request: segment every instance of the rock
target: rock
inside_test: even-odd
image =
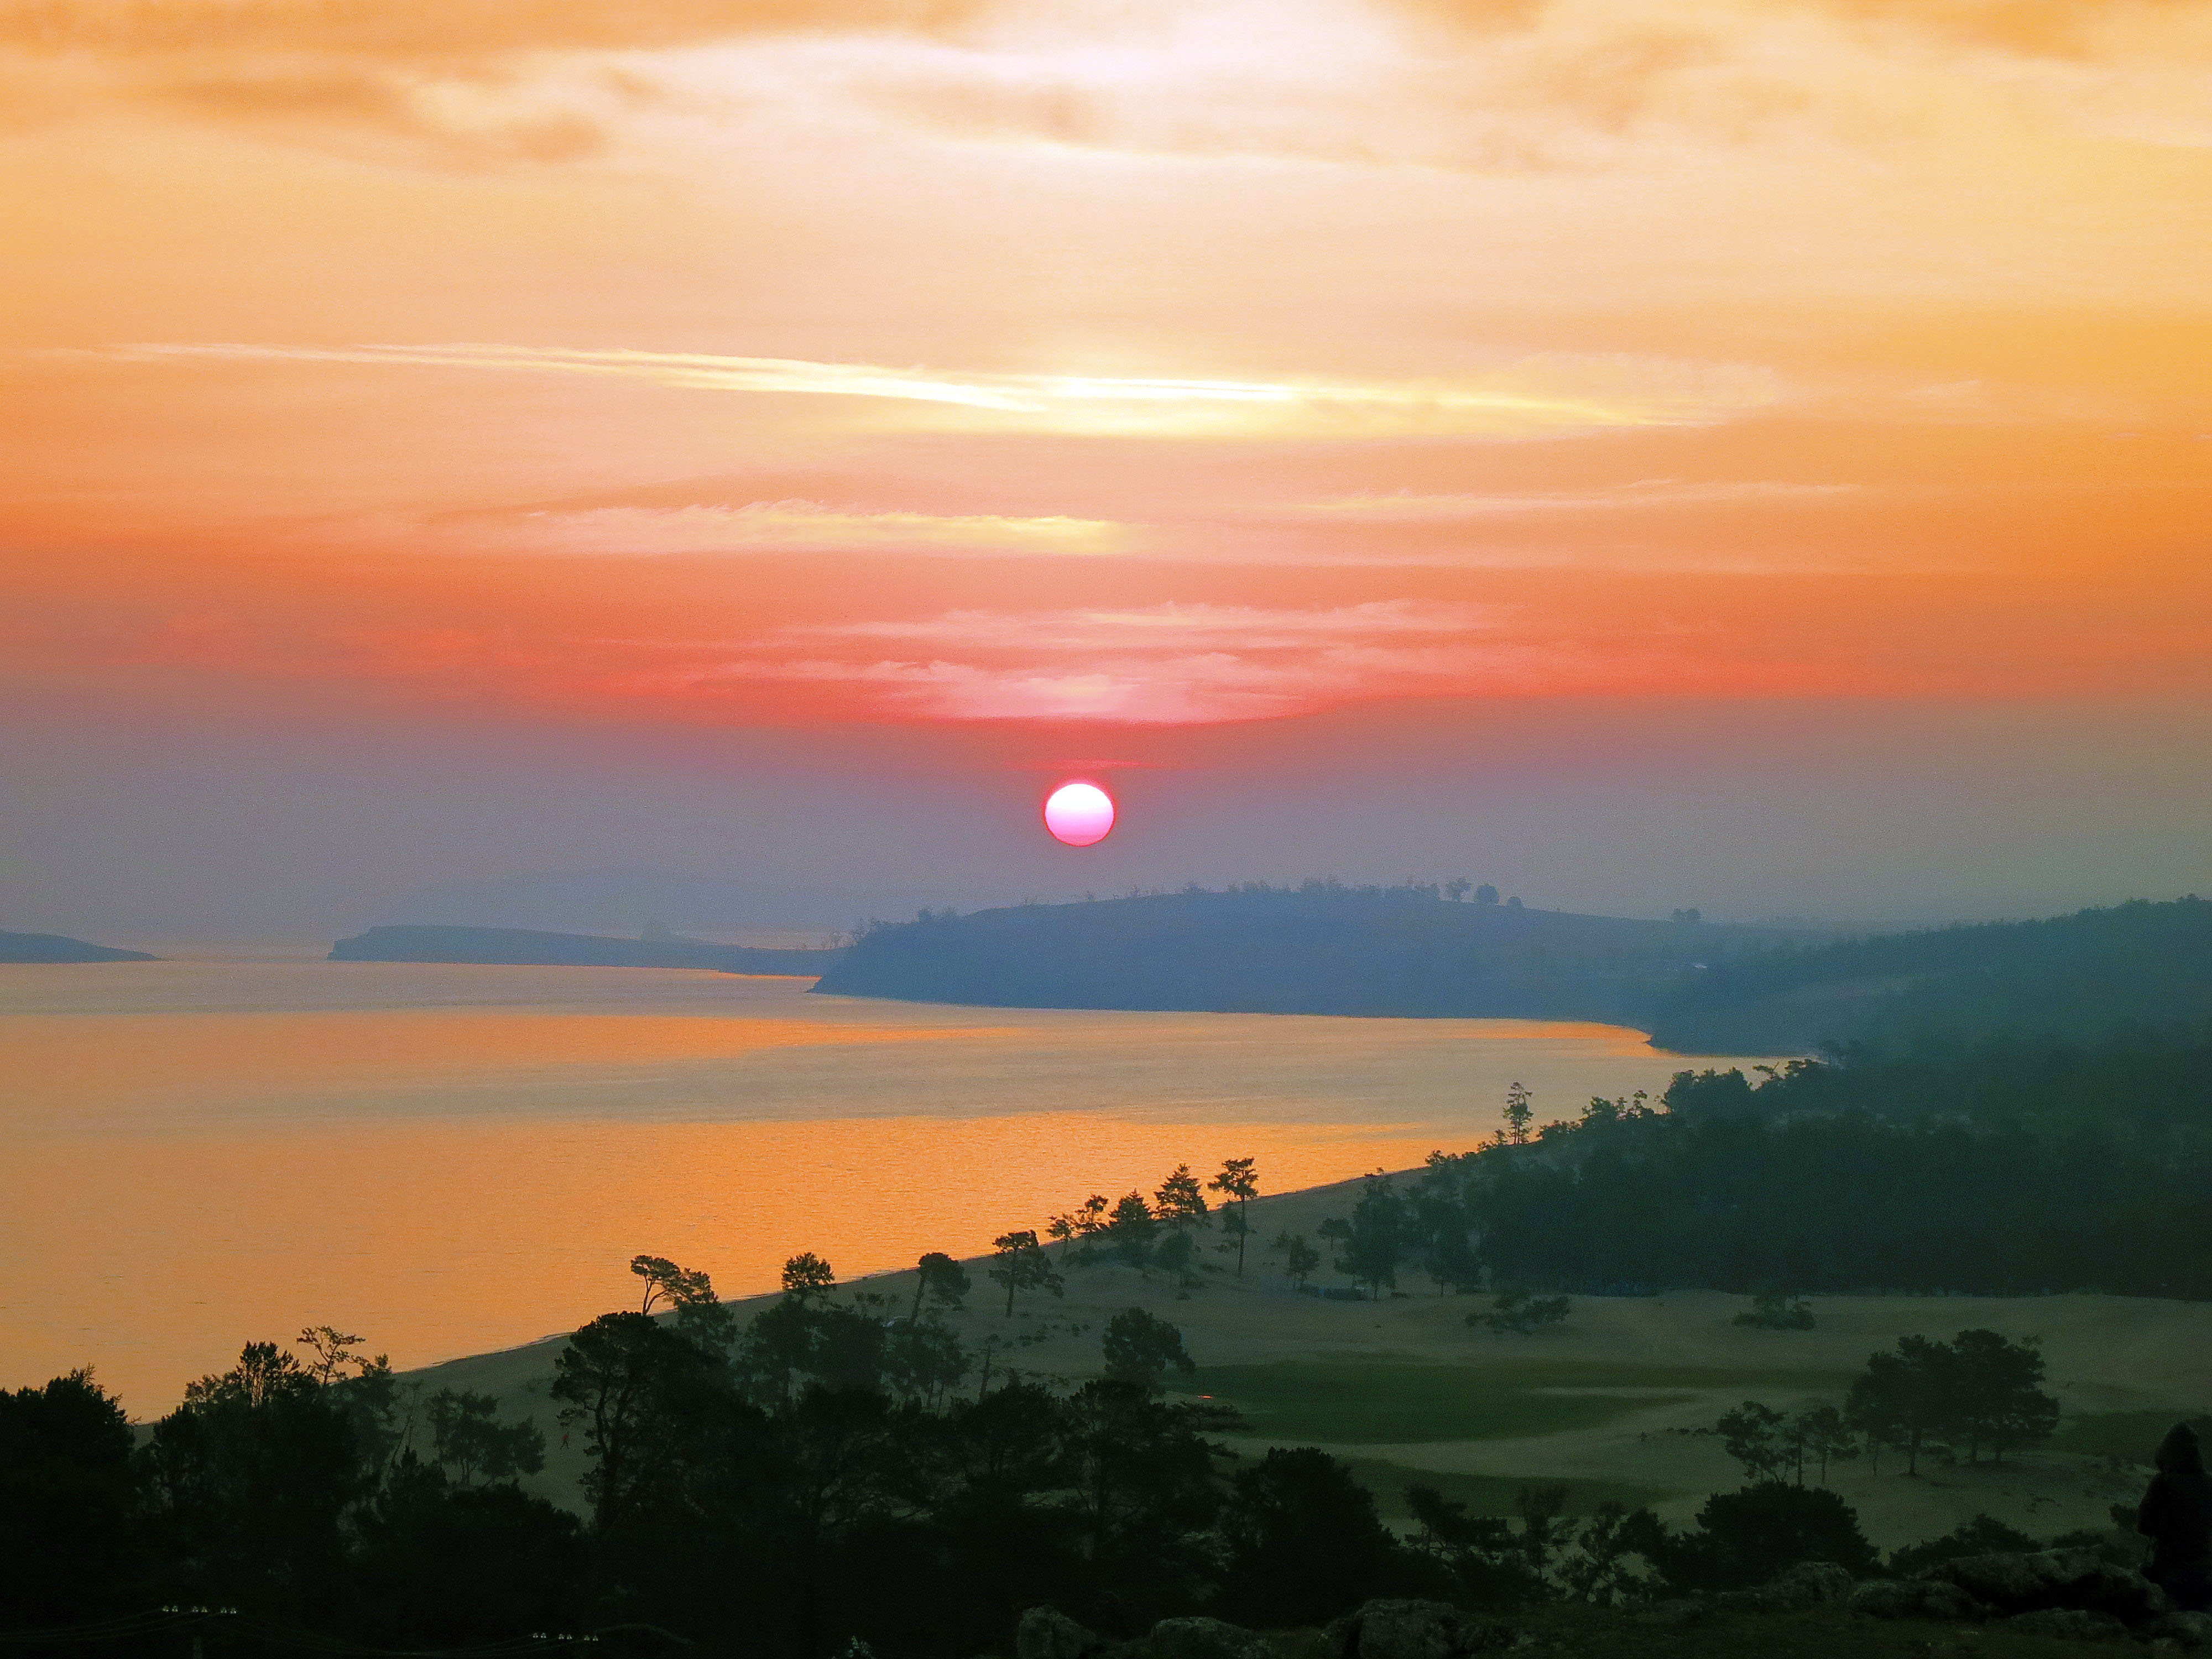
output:
[[[1844,1601],[1851,1595],[1855,1582],[1847,1570],[1834,1563],[1814,1561],[1797,1564],[1753,1593],[1761,1608],[1779,1611],[1795,1610],[1821,1604]]]
[[[2010,1616],[1999,1621],[2002,1627],[2008,1631],[2082,1640],[2123,1638],[2128,1634],[2126,1626],[2111,1614],[2088,1609],[2070,1607],[2049,1607]]]
[[[1980,1618],[1987,1609],[1960,1587],[1948,1581],[1916,1580],[1874,1580],[1856,1585],[1845,1602],[1850,1611],[1872,1617],[1888,1619],[1911,1618],[1936,1620],[1965,1620]]]
[[[1239,1626],[1208,1617],[1194,1616],[1164,1620],[1155,1625],[1150,1634],[1150,1644],[1161,1659],[1274,1659],[1270,1644],[1256,1634]]]
[[[2212,1613],[2184,1611],[2167,1613],[2142,1628],[2139,1633],[2151,1639],[2172,1641],[2182,1648],[2199,1648],[2212,1643]]]
[[[1931,1581],[1950,1583],[1976,1599],[2004,1612],[2024,1610],[2044,1604],[2051,1584],[2032,1556],[2016,1553],[2001,1553],[1960,1558],[1933,1566],[1923,1577]]]
[[[1510,1625],[1478,1619],[1445,1602],[1379,1599],[1368,1601],[1352,1613],[1331,1624],[1328,1632],[1334,1659],[1458,1659],[1458,1656],[1503,1650],[1515,1645],[1519,1632]]]
[[[1015,1643],[1016,1659],[1103,1659],[1112,1644],[1108,1640],[1048,1605],[1038,1605],[1024,1611],[1018,1623]]]
[[[1964,1558],[1929,1569],[1924,1579],[1953,1583],[2004,1614],[2049,1609],[2071,1609],[2100,1613],[2131,1625],[2144,1624],[2165,1615],[2172,1607],[2164,1592],[2141,1574],[2111,1563],[2091,1549],[2066,1549],[2018,1553],[2004,1553]]]

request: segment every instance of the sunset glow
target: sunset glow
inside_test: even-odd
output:
[[[2212,9],[2144,0],[963,0],[922,5],[493,0],[327,7],[164,0],[161,27],[107,0],[0,9],[0,181],[15,251],[1,277],[0,684],[13,700],[112,732],[255,718],[348,756],[458,721],[528,728],[627,757],[702,732],[823,749],[899,733],[901,760],[933,776],[1028,775],[1070,753],[1176,768],[1215,731],[1281,720],[1354,720],[1304,751],[1363,762],[1444,721],[1480,734],[1571,704],[1593,711],[1549,752],[1576,765],[1649,710],[1715,750],[1746,709],[1816,705],[1868,733],[1902,705],[2104,720],[2121,747],[2212,695],[2212,310],[2203,274],[2212,261]]]

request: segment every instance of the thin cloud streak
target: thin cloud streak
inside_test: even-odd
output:
[[[1268,381],[1045,374],[945,374],[872,365],[721,355],[479,344],[299,346],[229,343],[145,343],[112,349],[108,356],[137,361],[258,361],[538,373],[637,380],[672,389],[856,398],[952,407],[1011,419],[1015,427],[1064,432],[1301,435],[1411,433],[1506,437],[1718,423],[1771,406],[1784,396],[1778,375],[1756,366],[1601,356],[1534,356],[1482,374],[1437,381],[1358,381],[1299,378]]]

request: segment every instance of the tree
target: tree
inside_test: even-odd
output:
[[[1139,1192],[1130,1192],[1116,1201],[1103,1230],[1114,1255],[1126,1265],[1145,1271],[1148,1267],[1158,1230],[1157,1220]]]
[[[1199,1286],[1201,1282],[1192,1270],[1197,1252],[1195,1243],[1188,1231],[1177,1229],[1160,1242],[1154,1251],[1154,1263],[1175,1278],[1182,1292]]]
[[[575,1331],[556,1359],[551,1395],[564,1403],[558,1417],[564,1428],[581,1425],[592,1468],[583,1481],[596,1530],[602,1533],[647,1514],[681,1512],[685,1481],[704,1450],[700,1420],[719,1393],[717,1369],[707,1353],[641,1312],[604,1314]]]
[[[1277,1237],[1273,1247],[1285,1253],[1285,1276],[1294,1285],[1303,1287],[1313,1273],[1322,1264],[1320,1254],[1303,1235],[1296,1235],[1286,1231]]]
[[[1481,906],[1496,906],[1499,902],[1499,892],[1497,886],[1485,882],[1474,890],[1474,902]]]
[[[702,1270],[685,1270],[667,1258],[640,1254],[630,1261],[629,1270],[647,1282],[640,1311],[650,1316],[658,1302],[674,1309],[678,1333],[709,1352],[722,1352],[736,1337],[735,1318],[715,1295],[709,1273]],[[789,1291],[791,1264],[787,1264],[785,1289]],[[793,1258],[793,1262],[811,1258]]]
[[[1651,1558],[1676,1592],[1748,1588],[1762,1584],[1800,1562],[1821,1559],[1839,1564],[1856,1577],[1871,1576],[1880,1559],[1859,1528],[1856,1513],[1831,1491],[1799,1489],[1771,1480],[1710,1498],[1698,1513],[1695,1531],[1684,1534],[1661,1534],[1648,1546]]]
[[[1813,1328],[1816,1323],[1809,1303],[1785,1289],[1771,1288],[1753,1293],[1753,1310],[1736,1315],[1731,1322],[1735,1326],[1775,1330]]]
[[[125,1611],[141,1566],[140,1495],[133,1463],[134,1436],[120,1402],[98,1385],[89,1370],[79,1370],[36,1387],[0,1393],[0,1617],[10,1626],[84,1622],[100,1614]]]
[[[1790,1465],[1790,1451],[1784,1443],[1786,1421],[1784,1414],[1758,1401],[1747,1400],[1717,1419],[1713,1431],[1719,1436],[1728,1454],[1742,1464],[1747,1486],[1778,1480]]]
[[[641,1254],[631,1258],[629,1271],[645,1280],[646,1287],[640,1311],[650,1315],[657,1302],[665,1302],[672,1308],[699,1301],[714,1299],[710,1278],[704,1271],[684,1270],[666,1258]]]
[[[1057,1297],[1064,1295],[1064,1281],[1052,1267],[1034,1230],[1025,1230],[1002,1234],[994,1240],[994,1257],[987,1276],[1005,1287],[1007,1293],[1006,1316],[1012,1317],[1018,1291],[1044,1290]]]
[[[1501,1133],[1504,1142],[1510,1145],[1524,1145],[1528,1142],[1533,1118],[1533,1096],[1517,1079],[1509,1086],[1503,1111],[1504,1127]]]
[[[786,1296],[802,1301],[836,1289],[836,1275],[830,1264],[810,1250],[788,1258],[784,1265],[781,1276],[782,1289]]]
[[[1155,1192],[1154,1215],[1162,1222],[1181,1227],[1201,1219],[1209,1211],[1200,1182],[1186,1164],[1177,1165]]]
[[[1446,897],[1452,902],[1462,902],[1473,886],[1472,882],[1465,877],[1453,879],[1443,884],[1443,890]]]
[[[232,1370],[189,1384],[181,1406],[155,1425],[144,1457],[154,1532],[161,1552],[180,1566],[177,1594],[294,1616],[307,1616],[337,1595],[345,1562],[341,1519],[370,1489],[358,1439],[334,1387],[325,1387],[289,1352],[271,1343],[247,1344]]]
[[[1916,1335],[1899,1338],[1895,1352],[1870,1354],[1865,1371],[1850,1384],[1844,1407],[1844,1419],[1875,1446],[1887,1444],[1904,1449],[1908,1457],[1907,1476],[1917,1475],[1917,1457],[1926,1444],[1941,1442],[1943,1432],[1954,1419],[1955,1352],[1948,1346]]]
[[[1236,1474],[1218,1528],[1224,1556],[1218,1604],[1225,1616],[1253,1626],[1319,1626],[1373,1597],[1406,1592],[1410,1567],[1403,1547],[1379,1517],[1374,1498],[1339,1461],[1316,1448],[1269,1449],[1258,1464]]]
[[[1469,1327],[1491,1329],[1494,1334],[1530,1334],[1564,1322],[1571,1316],[1571,1305],[1568,1297],[1537,1297],[1526,1289],[1512,1287],[1501,1291],[1495,1298],[1493,1312],[1468,1315],[1465,1322]]]
[[[1237,1258],[1237,1273],[1241,1278],[1244,1263],[1244,1251],[1249,1228],[1247,1206],[1259,1193],[1255,1158],[1225,1158],[1219,1172],[1207,1182],[1208,1188],[1221,1193],[1234,1206],[1233,1210],[1224,1207],[1222,1225],[1236,1240]]]
[[[1141,1309],[1132,1307],[1115,1315],[1107,1323],[1101,1342],[1107,1378],[1139,1385],[1154,1394],[1160,1392],[1166,1371],[1171,1368],[1186,1376],[1194,1374],[1197,1367],[1186,1352],[1179,1328]]]
[[[1348,1221],[1334,1218],[1321,1224],[1320,1234],[1337,1242],[1340,1248],[1334,1263],[1335,1268],[1369,1287],[1378,1300],[1387,1289],[1395,1287],[1396,1269],[1407,1253],[1410,1218],[1407,1204],[1386,1176],[1364,1176],[1362,1194]]]
[[[2061,1412],[2057,1400],[2038,1388],[2046,1368],[2036,1338],[2013,1343],[1992,1330],[1974,1329],[1959,1332],[1952,1342],[1951,1433],[1966,1444],[1970,1463],[1978,1461],[1979,1451],[1986,1445],[2000,1462],[2006,1449],[2046,1439],[2056,1430]]]
[[[1803,1485],[1803,1468],[1808,1462],[1817,1465],[1819,1483],[1826,1486],[1830,1463],[1854,1461],[1858,1455],[1857,1442],[1842,1413],[1833,1404],[1824,1404],[1797,1413],[1790,1420],[1784,1437],[1791,1451],[1796,1468],[1797,1485]]]
[[[447,1389],[430,1395],[426,1403],[434,1462],[462,1487],[472,1486],[479,1478],[491,1484],[512,1484],[520,1475],[538,1474],[544,1469],[544,1436],[531,1420],[504,1426],[496,1420],[496,1401],[490,1395]]]
[[[942,1308],[958,1310],[972,1285],[970,1278],[960,1263],[943,1252],[927,1252],[919,1259],[916,1285],[910,1320],[919,1322],[926,1297]]]

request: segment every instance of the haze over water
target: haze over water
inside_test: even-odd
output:
[[[725,1296],[771,1288],[785,1256],[811,1248],[848,1277],[909,1266],[925,1249],[973,1255],[1005,1228],[1036,1225],[1091,1194],[1149,1190],[1178,1161],[1210,1174],[1227,1155],[1255,1155],[1268,1193],[1416,1164],[1433,1147],[1467,1148],[1496,1128],[1503,1091],[1516,1078],[1534,1090],[1540,1118],[1574,1115],[1590,1095],[1660,1090],[1684,1061],[1618,1028],[1571,1024],[959,1008],[807,995],[807,981],[672,971],[198,959],[76,966],[0,967],[0,1040],[12,1085],[0,1104],[11,1198],[0,1215],[0,1388],[23,1385],[89,1362],[139,1416],[166,1410],[187,1381],[231,1360],[242,1343],[333,1322],[405,1367],[541,1337],[631,1299],[630,1255],[650,1250],[710,1271]]]

